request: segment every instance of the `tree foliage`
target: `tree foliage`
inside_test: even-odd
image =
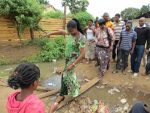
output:
[[[80,23],[82,28],[86,27],[87,26],[87,22],[91,19],[93,19],[93,16],[89,13],[85,11],[86,12],[80,12],[73,15],[72,14],[72,18],[74,18],[78,19]]]
[[[150,11],[150,4],[146,5],[143,5],[140,10],[141,15],[142,14],[146,13]]]
[[[134,19],[135,18],[140,15],[140,9],[136,8],[128,8],[124,9],[121,13],[122,18],[125,20],[125,19],[130,20]]]
[[[0,15],[8,19],[12,20],[15,24],[17,28],[19,37],[21,37],[21,35],[20,35],[24,30],[24,29],[28,27],[32,33],[32,29],[37,30],[39,28],[38,24],[40,20],[42,17],[42,9],[43,9],[41,4],[35,0],[1,0],[0,5]]]
[[[69,8],[71,13],[73,14],[77,13],[81,11],[86,11],[89,4],[88,0],[62,0],[64,6],[64,2]]]

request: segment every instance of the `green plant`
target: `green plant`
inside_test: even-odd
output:
[[[40,47],[44,46],[46,42],[47,42],[51,39],[43,37],[41,38],[35,38],[33,41],[29,40],[23,42],[24,47],[25,46],[32,45],[36,45]]]
[[[80,13],[75,13],[77,14],[73,15],[73,19],[74,18],[78,19],[80,23],[82,28],[86,27],[87,25],[88,20],[93,19],[93,17],[90,13],[86,12],[78,12]]]
[[[41,52],[37,55],[28,57],[23,59],[22,61],[27,61],[36,63],[34,62],[50,62],[54,59],[59,59],[64,57],[65,49],[65,41],[64,37],[60,36],[61,37],[57,37],[52,39],[43,38],[34,40],[33,42],[28,42],[27,45],[30,44],[32,44],[37,45],[41,47]]]
[[[45,19],[50,18],[63,18],[64,16],[63,12],[58,10],[54,11],[50,11],[45,14],[44,13],[44,18],[47,18]]]
[[[0,65],[6,65],[10,63],[11,62],[3,58],[0,58]]]
[[[52,39],[48,42],[46,42],[46,43],[42,48],[41,53],[39,55],[40,59],[45,62],[46,61],[52,61],[54,59],[59,59],[63,57],[64,57],[65,47],[65,41],[63,37],[59,37],[57,38]]]

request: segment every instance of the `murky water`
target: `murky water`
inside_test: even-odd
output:
[[[143,91],[138,90],[138,88],[137,87],[129,86],[116,86],[116,87],[101,83],[99,83],[97,84],[82,95],[79,98],[79,102],[82,101],[87,98],[90,98],[91,101],[98,100],[103,100],[111,109],[112,113],[115,113],[116,108],[122,107],[122,108],[126,105],[121,103],[121,100],[124,99],[127,101],[126,104],[129,104],[129,109],[135,102],[139,101],[143,101],[149,105],[150,105],[150,94],[142,92]],[[54,72],[56,67],[61,67],[63,70],[64,62],[63,60],[62,60],[58,62],[48,63],[39,63],[35,64],[38,65],[41,71],[41,84],[46,87],[54,89],[56,88],[60,88],[61,76],[53,74],[55,73],[52,72]],[[86,75],[91,75],[92,74],[92,76],[96,75],[97,72],[92,72],[93,70],[92,68],[91,73],[91,74],[89,73],[91,68],[90,65],[87,69],[83,66],[77,69],[79,70],[77,74],[78,75],[79,82],[84,85],[86,77],[84,73],[88,74]],[[8,76],[9,74],[17,65],[10,65],[6,66],[0,66],[0,77]],[[69,106],[65,107],[59,111],[57,112],[60,113],[64,112],[67,110],[71,109],[72,103]],[[54,96],[52,96],[50,100],[54,100]],[[78,109],[77,106],[72,106],[76,109]],[[86,104],[84,103],[80,102],[83,104]],[[74,113],[73,111],[72,113]],[[83,75],[85,76],[82,76]]]

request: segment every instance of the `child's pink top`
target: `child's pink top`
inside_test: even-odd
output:
[[[45,113],[44,106],[43,102],[36,96],[33,94],[29,95],[27,98],[22,101],[17,101],[16,99],[16,95],[20,93],[21,92],[16,92],[12,94],[8,97],[7,104],[7,109],[8,113]]]

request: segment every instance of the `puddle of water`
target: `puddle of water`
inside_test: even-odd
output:
[[[51,77],[43,81],[42,80],[42,84],[41,82],[42,86],[47,88],[54,89],[60,89],[61,87],[61,76],[59,75],[52,75]]]

